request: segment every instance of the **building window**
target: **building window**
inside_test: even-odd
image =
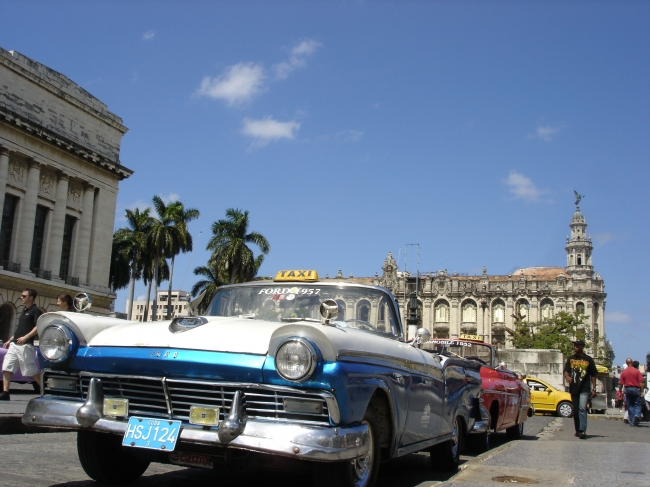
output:
[[[49,211],[49,209],[39,204],[36,209],[32,246],[32,250],[30,262],[30,270],[41,269],[41,259],[42,255],[45,231],[46,222]]]
[[[357,319],[368,322],[370,321],[370,311],[371,307],[370,302],[366,300],[361,300],[357,305]]]
[[[10,251],[14,225],[15,210],[16,210],[18,204],[19,198],[8,194],[5,195],[0,234],[0,260],[5,261],[10,261]]]
[[[339,314],[337,319],[340,321],[344,321],[346,316],[346,305],[344,301],[339,299],[340,300],[336,300],[339,310]]]
[[[529,321],[529,313],[530,305],[528,301],[524,299],[517,301],[515,311],[519,321]]]
[[[582,259],[581,255],[578,255],[577,258],[577,265],[582,265]]]
[[[579,301],[576,305],[576,312],[580,314],[585,314],[585,307],[584,303],[580,302]]]
[[[554,315],[554,303],[549,299],[547,298],[542,301],[540,305],[541,315],[541,319],[544,320],[552,319]]]
[[[434,309],[434,315],[435,323],[449,323],[449,306],[448,302],[444,300],[439,300],[441,301],[436,302]]]
[[[66,215],[65,219],[61,258],[59,275],[62,279],[66,279],[68,277],[72,250],[73,235],[74,229],[77,219],[70,215]]]
[[[493,323],[505,323],[505,303],[500,299],[498,299],[493,302],[492,307]]]
[[[467,300],[462,305],[462,323],[477,323],[477,307],[475,301]]]

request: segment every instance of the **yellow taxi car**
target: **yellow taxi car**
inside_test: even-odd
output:
[[[567,392],[556,389],[541,379],[535,378],[526,378],[525,380],[530,389],[531,398],[531,402],[534,406],[536,412],[554,412],[559,416],[568,418],[572,416],[573,412],[573,408],[571,400],[571,395]]]

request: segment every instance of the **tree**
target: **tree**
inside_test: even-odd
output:
[[[149,307],[151,292],[151,288],[154,281],[154,258],[151,252],[144,253],[142,277],[144,282],[147,287],[144,315],[143,321],[147,320],[149,313]],[[159,267],[157,286],[163,281],[169,278],[169,268],[165,259],[162,259],[162,263]]]
[[[192,221],[198,218],[200,214],[198,210],[193,208],[185,209],[183,204],[177,201],[168,205],[167,210],[172,217],[174,226],[177,230],[178,236],[178,240],[173,242],[170,255],[171,261],[168,292],[168,303],[166,319],[171,319],[172,311],[171,304],[172,284],[175,256],[179,253],[191,252],[193,247],[192,242],[192,237],[188,229],[187,224]]]
[[[219,275],[218,267],[209,265],[196,267],[193,272],[198,276],[202,276],[206,278],[195,283],[191,290],[191,295],[194,297],[202,295],[201,299],[197,305],[197,313],[200,315],[205,313],[215,294],[219,286],[225,284],[225,282]]]
[[[174,218],[177,212],[177,208],[174,204],[166,205],[159,196],[154,196],[152,200],[157,217],[152,217],[152,224],[147,236],[147,247],[152,250],[153,264],[153,277],[154,293],[152,309],[153,313],[152,321],[157,321],[157,298],[158,286],[161,281],[159,277],[160,266],[165,262],[165,258],[178,253],[181,246],[182,239],[178,227],[176,227]],[[169,310],[170,295],[167,299]]]
[[[142,211],[136,208],[135,210],[126,209],[126,218],[128,226],[117,230],[114,237],[114,242],[117,237],[124,247],[124,252],[127,256],[129,267],[129,301],[130,305],[127,311],[127,319],[131,320],[132,314],[134,297],[135,281],[142,278],[143,262],[143,257],[146,251],[146,238],[152,223],[148,208]]]
[[[129,283],[129,256],[128,249],[129,243],[119,231],[116,231],[113,236],[109,276],[109,286],[114,291],[125,288]]]
[[[225,211],[227,218],[213,223],[212,228],[213,235],[207,245],[207,249],[213,252],[209,264],[216,267],[220,272],[228,276],[229,283],[244,282],[254,278],[263,261],[263,256],[270,251],[270,246],[266,238],[258,232],[248,232],[249,224],[249,212],[231,208]],[[255,257],[252,250],[246,244],[257,244],[263,255]]]
[[[541,349],[559,349],[566,360],[573,352],[572,340],[583,339],[591,349],[591,353],[602,361],[606,359],[603,348],[600,346],[598,337],[591,332],[585,324],[586,316],[578,312],[571,313],[560,310],[554,317],[537,322],[524,322],[521,316],[515,316],[515,330],[507,329],[512,336],[513,347],[518,348]]]

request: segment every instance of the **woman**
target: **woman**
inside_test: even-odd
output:
[[[74,309],[72,297],[68,294],[61,294],[57,299],[57,305],[60,307],[61,311],[75,312],[76,310]]]

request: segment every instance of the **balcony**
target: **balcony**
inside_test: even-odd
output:
[[[51,280],[51,272],[52,271],[35,268],[31,270],[35,273],[35,277],[47,280]]]
[[[79,286],[79,278],[77,277],[65,276],[64,278],[65,284],[73,286]]]
[[[3,260],[2,262],[1,260],[2,267],[6,270],[11,272],[20,273],[21,269],[21,263],[16,263],[5,260]]]

